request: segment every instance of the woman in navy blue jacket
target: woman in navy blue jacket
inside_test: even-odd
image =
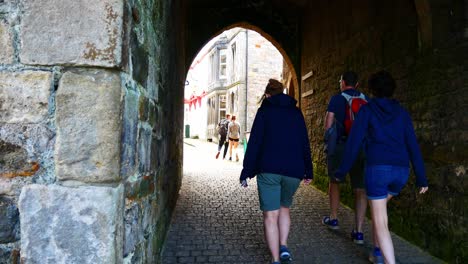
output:
[[[335,174],[336,180],[342,180],[351,167],[363,144],[366,154],[366,170],[365,177],[367,198],[370,202],[373,227],[374,242],[375,248],[370,257],[373,262],[382,263],[382,254],[386,263],[395,263],[394,249],[388,228],[387,203],[393,196],[398,195],[406,183],[409,175],[410,160],[416,176],[416,184],[420,189],[419,194],[425,193],[428,189],[428,185],[422,156],[416,138],[411,118],[408,112],[402,108],[398,102],[392,98],[396,85],[391,75],[385,71],[380,71],[370,77],[368,83],[369,88],[375,97],[368,104],[361,107],[352,127],[345,149],[345,154],[340,167]]]
[[[301,180],[306,184],[310,183],[313,177],[310,145],[304,118],[300,110],[296,106],[296,100],[283,93],[284,88],[279,81],[270,79],[265,91],[261,106],[258,110],[253,124],[243,164],[243,169],[240,176],[242,186],[247,187],[247,178],[257,177],[257,183],[261,210],[263,211],[265,236],[273,258],[273,263],[279,263],[280,259],[283,261],[291,259],[291,255],[287,247],[287,242],[290,226],[290,218],[289,209],[292,203],[293,196],[297,189]]]

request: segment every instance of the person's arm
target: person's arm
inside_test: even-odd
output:
[[[362,144],[366,134],[368,128],[369,110],[364,105],[360,110],[354,121],[349,135],[347,139],[342,161],[338,169],[335,173],[335,178],[341,181],[352,167],[362,147]]]
[[[416,185],[419,187],[427,187],[428,185],[424,164],[422,156],[416,137],[413,125],[411,119],[408,114],[406,122],[407,122],[405,133],[405,137],[406,143],[407,148],[416,178]]]
[[[246,180],[248,178],[253,178],[257,172],[257,165],[259,156],[260,156],[263,143],[263,137],[265,128],[263,112],[261,108],[260,108],[257,113],[253,123],[246,152],[244,157],[243,164],[243,169],[240,176],[240,181]]]
[[[335,118],[335,114],[333,112],[329,112],[327,111],[325,118],[325,131],[329,129],[333,124]]]
[[[302,114],[299,109],[299,111],[302,117],[302,128],[303,126],[302,132],[303,144],[303,152],[304,162],[305,174],[304,179],[307,181],[306,184],[310,182],[313,178],[313,170],[311,152],[309,139],[307,129],[304,118]]]
[[[227,135],[229,139],[231,132],[232,122],[229,122],[228,126]]]

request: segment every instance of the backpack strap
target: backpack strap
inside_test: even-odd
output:
[[[342,92],[341,95],[345,98],[348,103],[349,103],[350,99],[354,96],[352,96],[346,93]]]
[[[366,96],[362,93],[360,92],[359,96],[356,96],[350,95],[344,92],[342,92],[341,95],[346,99],[349,104],[351,102],[349,101],[353,98],[359,98],[367,101]]]

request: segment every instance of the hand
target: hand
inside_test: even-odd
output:
[[[424,194],[427,190],[428,192],[428,187],[421,187],[419,193],[420,194]]]
[[[241,186],[245,188],[248,187],[247,180],[242,180],[241,182]]]
[[[304,179],[303,182],[304,185],[309,185],[312,181],[312,179]]]
[[[333,177],[336,182],[342,182],[344,181],[345,175],[342,173],[338,171],[334,173],[334,177]]]

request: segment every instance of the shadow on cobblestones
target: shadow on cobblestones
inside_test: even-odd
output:
[[[258,206],[258,199],[255,179],[249,181],[250,187],[244,190],[237,182],[243,163],[215,159],[216,144],[195,140],[185,139],[184,150],[184,177],[178,201],[161,259],[163,264],[180,263],[269,263],[270,255],[263,238],[262,214]],[[353,212],[348,208],[342,207],[339,212],[341,229],[337,231],[330,231],[320,224],[320,218],[328,212],[328,199],[325,194],[310,186],[300,186],[291,212],[292,224],[289,243],[295,263],[368,263],[367,258],[371,247],[370,242],[369,223],[366,223],[365,235],[366,243],[363,247],[353,244],[349,238],[349,232],[352,228]],[[396,236],[393,236],[398,263],[441,263],[424,252]]]

